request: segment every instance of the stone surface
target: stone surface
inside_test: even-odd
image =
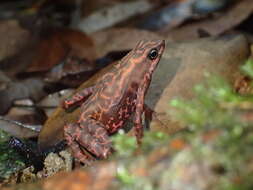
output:
[[[247,58],[249,54],[249,47],[245,38],[239,34],[235,36],[229,36],[218,39],[219,38],[209,38],[195,41],[180,43],[172,43],[167,41],[166,45],[166,49],[157,69],[154,74],[146,99],[147,104],[158,113],[157,115],[159,120],[154,119],[151,123],[151,129],[164,131],[170,133],[182,128],[170,120],[173,120],[168,113],[170,109],[169,104],[170,100],[175,97],[192,98],[192,89],[194,85],[199,83],[203,80],[205,71],[220,74],[231,82],[233,82],[239,74],[239,67]],[[62,108],[58,108],[49,118],[45,124],[39,136],[39,145],[43,148],[56,143],[63,138],[63,127],[68,123],[75,122],[79,117],[80,113],[80,109],[67,113]],[[78,91],[93,84],[106,72],[110,69],[110,66],[102,70],[80,86],[77,90]],[[137,41],[132,41],[124,37],[125,41],[125,47],[135,44]],[[120,49],[124,43],[124,40],[119,40],[118,49]],[[109,45],[104,48],[104,51],[109,49],[113,46]],[[112,44],[114,44],[114,39],[112,39]]]
[[[152,82],[147,94],[146,101],[158,114],[160,120],[167,125],[168,130],[179,127],[173,122],[171,122],[171,117],[169,113],[172,109],[169,105],[169,102],[174,98],[180,97],[190,99],[193,97],[192,90],[195,85],[200,83],[203,81],[205,72],[217,74],[228,80],[232,85],[240,74],[239,68],[249,56],[250,50],[246,39],[241,35],[234,35],[232,36],[226,36],[219,38],[208,38],[195,41],[180,43],[167,43],[165,52],[159,65],[154,74]],[[155,119],[151,124],[151,128],[156,128],[158,123]],[[157,127],[159,130],[163,130],[164,128]]]

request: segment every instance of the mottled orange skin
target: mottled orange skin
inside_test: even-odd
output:
[[[137,140],[139,144],[143,134],[142,115],[145,110],[144,107],[144,99],[151,80],[152,74],[156,67],[166,46],[163,40],[157,40],[155,41],[142,41],[138,43],[136,47],[125,56],[119,63],[115,64],[111,71],[105,74],[95,86],[91,86],[76,94],[72,98],[68,99],[63,102],[63,107],[67,108],[75,104],[80,104],[82,101],[81,116],[77,123],[69,124],[64,127],[64,136],[73,153],[74,157],[83,163],[88,164],[91,157],[84,153],[81,148],[83,148],[97,158],[107,158],[112,150],[111,142],[109,136],[119,130],[129,118],[134,113],[134,127]]]

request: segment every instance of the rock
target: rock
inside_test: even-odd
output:
[[[212,169],[212,164],[217,163],[216,156],[213,151],[208,151],[209,155],[205,155],[199,159],[200,155],[196,156],[193,150],[189,148],[182,151],[173,157],[168,168],[167,167],[167,172],[164,170],[162,171],[163,173],[159,182],[159,188],[157,188],[161,190],[174,189],[186,189],[203,190],[212,189],[212,187],[216,187],[219,182],[220,176],[215,173]]]
[[[158,66],[154,74],[151,85],[148,91],[146,99],[146,103],[157,112],[160,120],[167,125],[167,130],[173,130],[178,127],[174,122],[171,122],[171,116],[168,111],[172,109],[169,105],[169,103],[173,98],[180,97],[188,99],[193,98],[192,90],[195,85],[201,83],[204,79],[205,72],[218,74],[233,84],[238,76],[240,76],[240,72],[239,68],[249,56],[250,51],[248,43],[244,36],[240,35],[236,35],[232,36],[226,36],[219,38],[208,38],[200,40],[180,43],[166,43],[166,50],[163,55],[162,59]],[[165,130],[155,119],[151,124],[151,129]]]
[[[178,43],[166,42],[166,49],[157,69],[154,74],[146,99],[147,104],[158,113],[157,115],[159,120],[153,120],[151,123],[151,129],[156,130],[161,130],[170,133],[182,128],[169,120],[173,119],[167,112],[170,110],[169,103],[172,98],[181,96],[187,98],[192,98],[192,94],[191,90],[195,84],[199,83],[203,80],[205,71],[212,72],[220,74],[231,82],[233,82],[239,73],[238,68],[248,56],[249,52],[249,48],[246,39],[240,35],[235,36],[229,36],[221,38],[209,38],[190,42]],[[39,144],[41,148],[45,148],[58,142],[63,138],[63,128],[65,124],[77,121],[80,114],[80,108],[72,112],[67,112],[59,107],[48,119],[39,135]],[[115,39],[119,39],[119,41],[115,41],[111,38],[111,44],[118,43],[115,46],[116,49],[134,47],[136,41],[129,40],[129,34],[122,32],[122,39],[119,38],[120,31],[115,29],[116,34]],[[111,66],[109,66],[99,72],[81,85],[77,90],[93,85],[103,74],[109,70]],[[137,32],[132,31],[133,39],[137,38],[139,30],[134,30]],[[102,51],[106,52],[108,50],[113,46],[109,44]],[[150,37],[154,33],[146,32],[142,32]],[[105,33],[104,39],[109,39],[109,33]],[[100,40],[100,45],[104,42],[108,43],[108,40]],[[154,35],[154,38],[158,38],[159,36]],[[126,31],[126,29],[122,29],[122,31]],[[144,34],[141,38],[145,38]]]

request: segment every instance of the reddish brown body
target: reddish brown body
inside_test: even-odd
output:
[[[152,74],[158,63],[164,50],[165,44],[163,40],[157,40],[155,41],[142,41],[118,63],[114,66],[110,72],[106,73],[96,85],[85,89],[82,91],[76,94],[71,98],[63,102],[63,107],[67,108],[74,104],[80,104],[78,103],[83,102],[81,109],[82,109],[80,118],[78,122],[64,127],[64,136],[74,155],[79,161],[87,164],[89,163],[90,157],[82,151],[82,147],[97,158],[106,158],[112,150],[110,138],[108,137],[122,127],[132,114],[134,114],[134,126],[138,143],[143,135],[142,115],[145,110],[144,107],[144,98],[150,83]]]

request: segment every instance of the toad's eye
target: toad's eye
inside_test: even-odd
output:
[[[154,48],[155,49],[151,49],[148,55],[148,58],[151,60],[153,60],[157,58],[158,56],[158,50]]]

